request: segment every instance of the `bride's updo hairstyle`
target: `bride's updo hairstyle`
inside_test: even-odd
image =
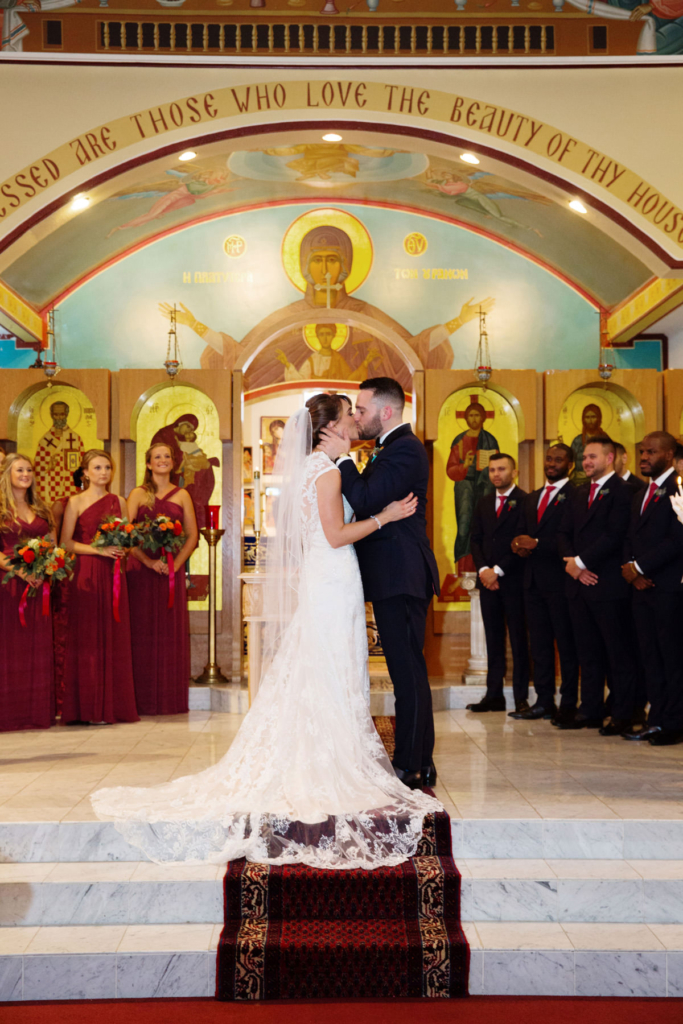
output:
[[[340,417],[343,409],[341,396],[322,393],[312,397],[306,403],[311,418],[312,438],[312,449],[318,445],[321,439],[320,431],[331,423],[337,421]]]

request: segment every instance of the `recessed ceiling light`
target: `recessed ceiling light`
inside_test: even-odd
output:
[[[79,194],[71,201],[71,210],[74,212],[82,211],[88,207],[90,203],[90,198],[84,194]]]
[[[466,163],[475,164],[481,163],[478,157],[471,153],[464,153],[460,155],[460,159]]]
[[[181,161],[188,161],[194,159],[198,155],[193,151],[189,150],[182,153],[178,158]]]
[[[586,208],[580,200],[574,199],[568,204],[571,209],[578,213],[585,214],[588,212]]]
[[[342,136],[338,134],[334,133],[328,133],[322,136],[324,141],[333,142],[337,142],[342,141]]]

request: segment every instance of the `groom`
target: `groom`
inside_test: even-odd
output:
[[[426,533],[426,507],[429,472],[428,457],[423,445],[414,435],[409,424],[403,424],[404,393],[399,383],[390,377],[376,377],[362,382],[356,402],[355,420],[360,439],[376,439],[376,447],[362,475],[349,454],[351,441],[346,431],[323,430],[320,447],[339,466],[343,493],[360,520],[376,514],[392,501],[402,499],[412,492],[419,500],[415,515],[385,526],[355,545],[367,601],[372,601],[376,621],[395,694],[396,742],[393,764],[397,777],[412,789],[435,784],[436,770],[433,763],[434,729],[431,694],[423,651],[427,613],[433,595],[439,593],[438,569]]]

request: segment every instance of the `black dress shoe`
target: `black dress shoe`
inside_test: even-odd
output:
[[[584,728],[591,728],[600,729],[603,724],[603,719],[590,718],[578,712],[572,719],[558,723],[558,728],[562,730],[576,730]]]
[[[632,729],[631,721],[611,718],[606,725],[604,725],[599,729],[599,733],[604,736],[615,736],[630,732]]]
[[[514,711],[508,713],[508,717],[514,718],[518,718],[524,713],[529,710],[529,704],[527,700],[517,701],[516,703]]]
[[[395,767],[394,766],[394,771],[397,778],[410,789],[413,790],[421,789],[423,785],[422,772],[405,770]]]
[[[485,697],[480,702],[467,705],[466,708],[468,711],[479,712],[485,712],[506,711],[506,702],[504,697],[502,698],[489,699]]]
[[[651,746],[662,746],[675,745],[683,742],[683,730],[674,730],[660,729],[656,734],[648,739]]]
[[[555,711],[555,713],[551,719],[551,725],[558,726],[562,723],[573,720],[575,717],[577,712],[575,707],[567,706],[561,707]]]
[[[428,766],[422,768],[422,782],[424,787],[433,787],[437,780],[437,771],[433,759]]]
[[[623,733],[621,737],[629,741],[641,742],[649,741],[654,736],[661,732],[661,728],[657,726],[653,726],[644,729],[638,732]]]
[[[551,720],[556,715],[556,709],[554,705],[550,707],[546,707],[537,702],[536,704],[525,712],[515,716],[515,717],[525,721],[542,719]]]

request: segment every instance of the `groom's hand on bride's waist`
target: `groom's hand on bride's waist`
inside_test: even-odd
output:
[[[347,431],[343,428],[338,433],[335,429],[323,428],[321,432],[321,438],[319,447],[334,461],[344,455],[348,455],[350,451],[351,441]]]

